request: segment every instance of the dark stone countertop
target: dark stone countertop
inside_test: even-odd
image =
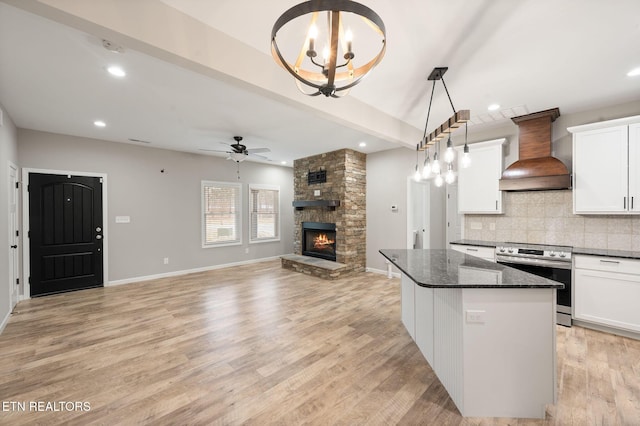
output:
[[[634,259],[640,259],[640,251],[613,250],[598,248],[570,247],[572,254],[581,255],[588,255],[625,258]],[[532,244],[526,244],[507,242],[493,242],[477,240],[469,240],[464,239],[451,242],[451,244],[475,246],[480,247],[492,247],[503,246],[520,247],[518,246],[528,247]],[[536,244],[549,250],[560,251],[569,246],[540,245]]]
[[[562,283],[550,280],[512,268],[452,250],[421,250],[399,249],[380,249],[380,253],[417,284],[424,287],[443,288],[565,288]]]

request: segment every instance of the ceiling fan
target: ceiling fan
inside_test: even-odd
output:
[[[246,145],[242,144],[243,137],[239,136],[234,136],[235,143],[231,144],[227,144],[222,142],[219,143],[226,145],[232,149],[230,150],[199,149],[202,151],[215,152],[224,152],[228,154],[227,159],[235,161],[238,163],[243,161],[249,156],[262,159],[264,160],[271,161],[268,157],[258,154],[263,153],[270,152],[270,148],[259,148],[247,149]]]

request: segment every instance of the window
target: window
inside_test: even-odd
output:
[[[202,230],[203,242],[203,247],[213,247],[217,246],[241,244],[241,222],[242,218],[241,209],[241,203],[242,191],[241,184],[220,182],[202,181],[203,231]]]
[[[249,199],[250,223],[250,242],[277,241],[280,239],[279,228],[280,230],[279,203],[279,186],[274,186],[250,184],[249,189],[250,194]]]

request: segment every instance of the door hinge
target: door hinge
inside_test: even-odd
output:
[[[16,278],[16,285],[19,285],[19,278]]]
[[[19,237],[19,230],[16,230],[16,237]]]
[[[15,184],[16,189],[20,188],[19,187],[19,183],[17,180]]]

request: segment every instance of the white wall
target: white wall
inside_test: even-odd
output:
[[[408,177],[413,175],[415,169],[416,159],[415,150],[404,148],[398,148],[391,150],[369,154],[367,160],[367,267],[372,269],[383,270],[387,268],[385,261],[379,251],[381,249],[407,249],[407,183]],[[431,216],[431,248],[437,248],[444,243],[444,228],[439,230],[433,221],[444,223],[446,206],[444,189],[433,187],[430,192],[430,205],[428,209]],[[392,213],[390,205],[398,205],[398,210]],[[419,161],[424,160],[422,153]]]
[[[0,108],[3,118],[3,124],[0,128],[0,331],[2,330],[7,320],[10,313],[10,291],[12,283],[9,282],[9,239],[8,190],[9,183],[8,176],[8,168],[9,162],[18,165],[17,142],[17,130],[11,119],[2,105],[0,103]]]
[[[22,168],[29,168],[103,173],[107,174],[108,236],[109,281],[115,281],[245,261],[291,253],[293,249],[293,174],[291,168],[245,161],[240,164],[240,181],[243,185],[243,245],[201,249],[201,180],[237,182],[236,163],[220,157],[206,156],[29,130],[18,129],[18,152]],[[249,183],[280,185],[281,194],[281,241],[248,245],[248,200],[247,187]],[[131,216],[131,224],[115,224],[115,216]],[[169,265],[162,264],[165,257],[169,257]]]

